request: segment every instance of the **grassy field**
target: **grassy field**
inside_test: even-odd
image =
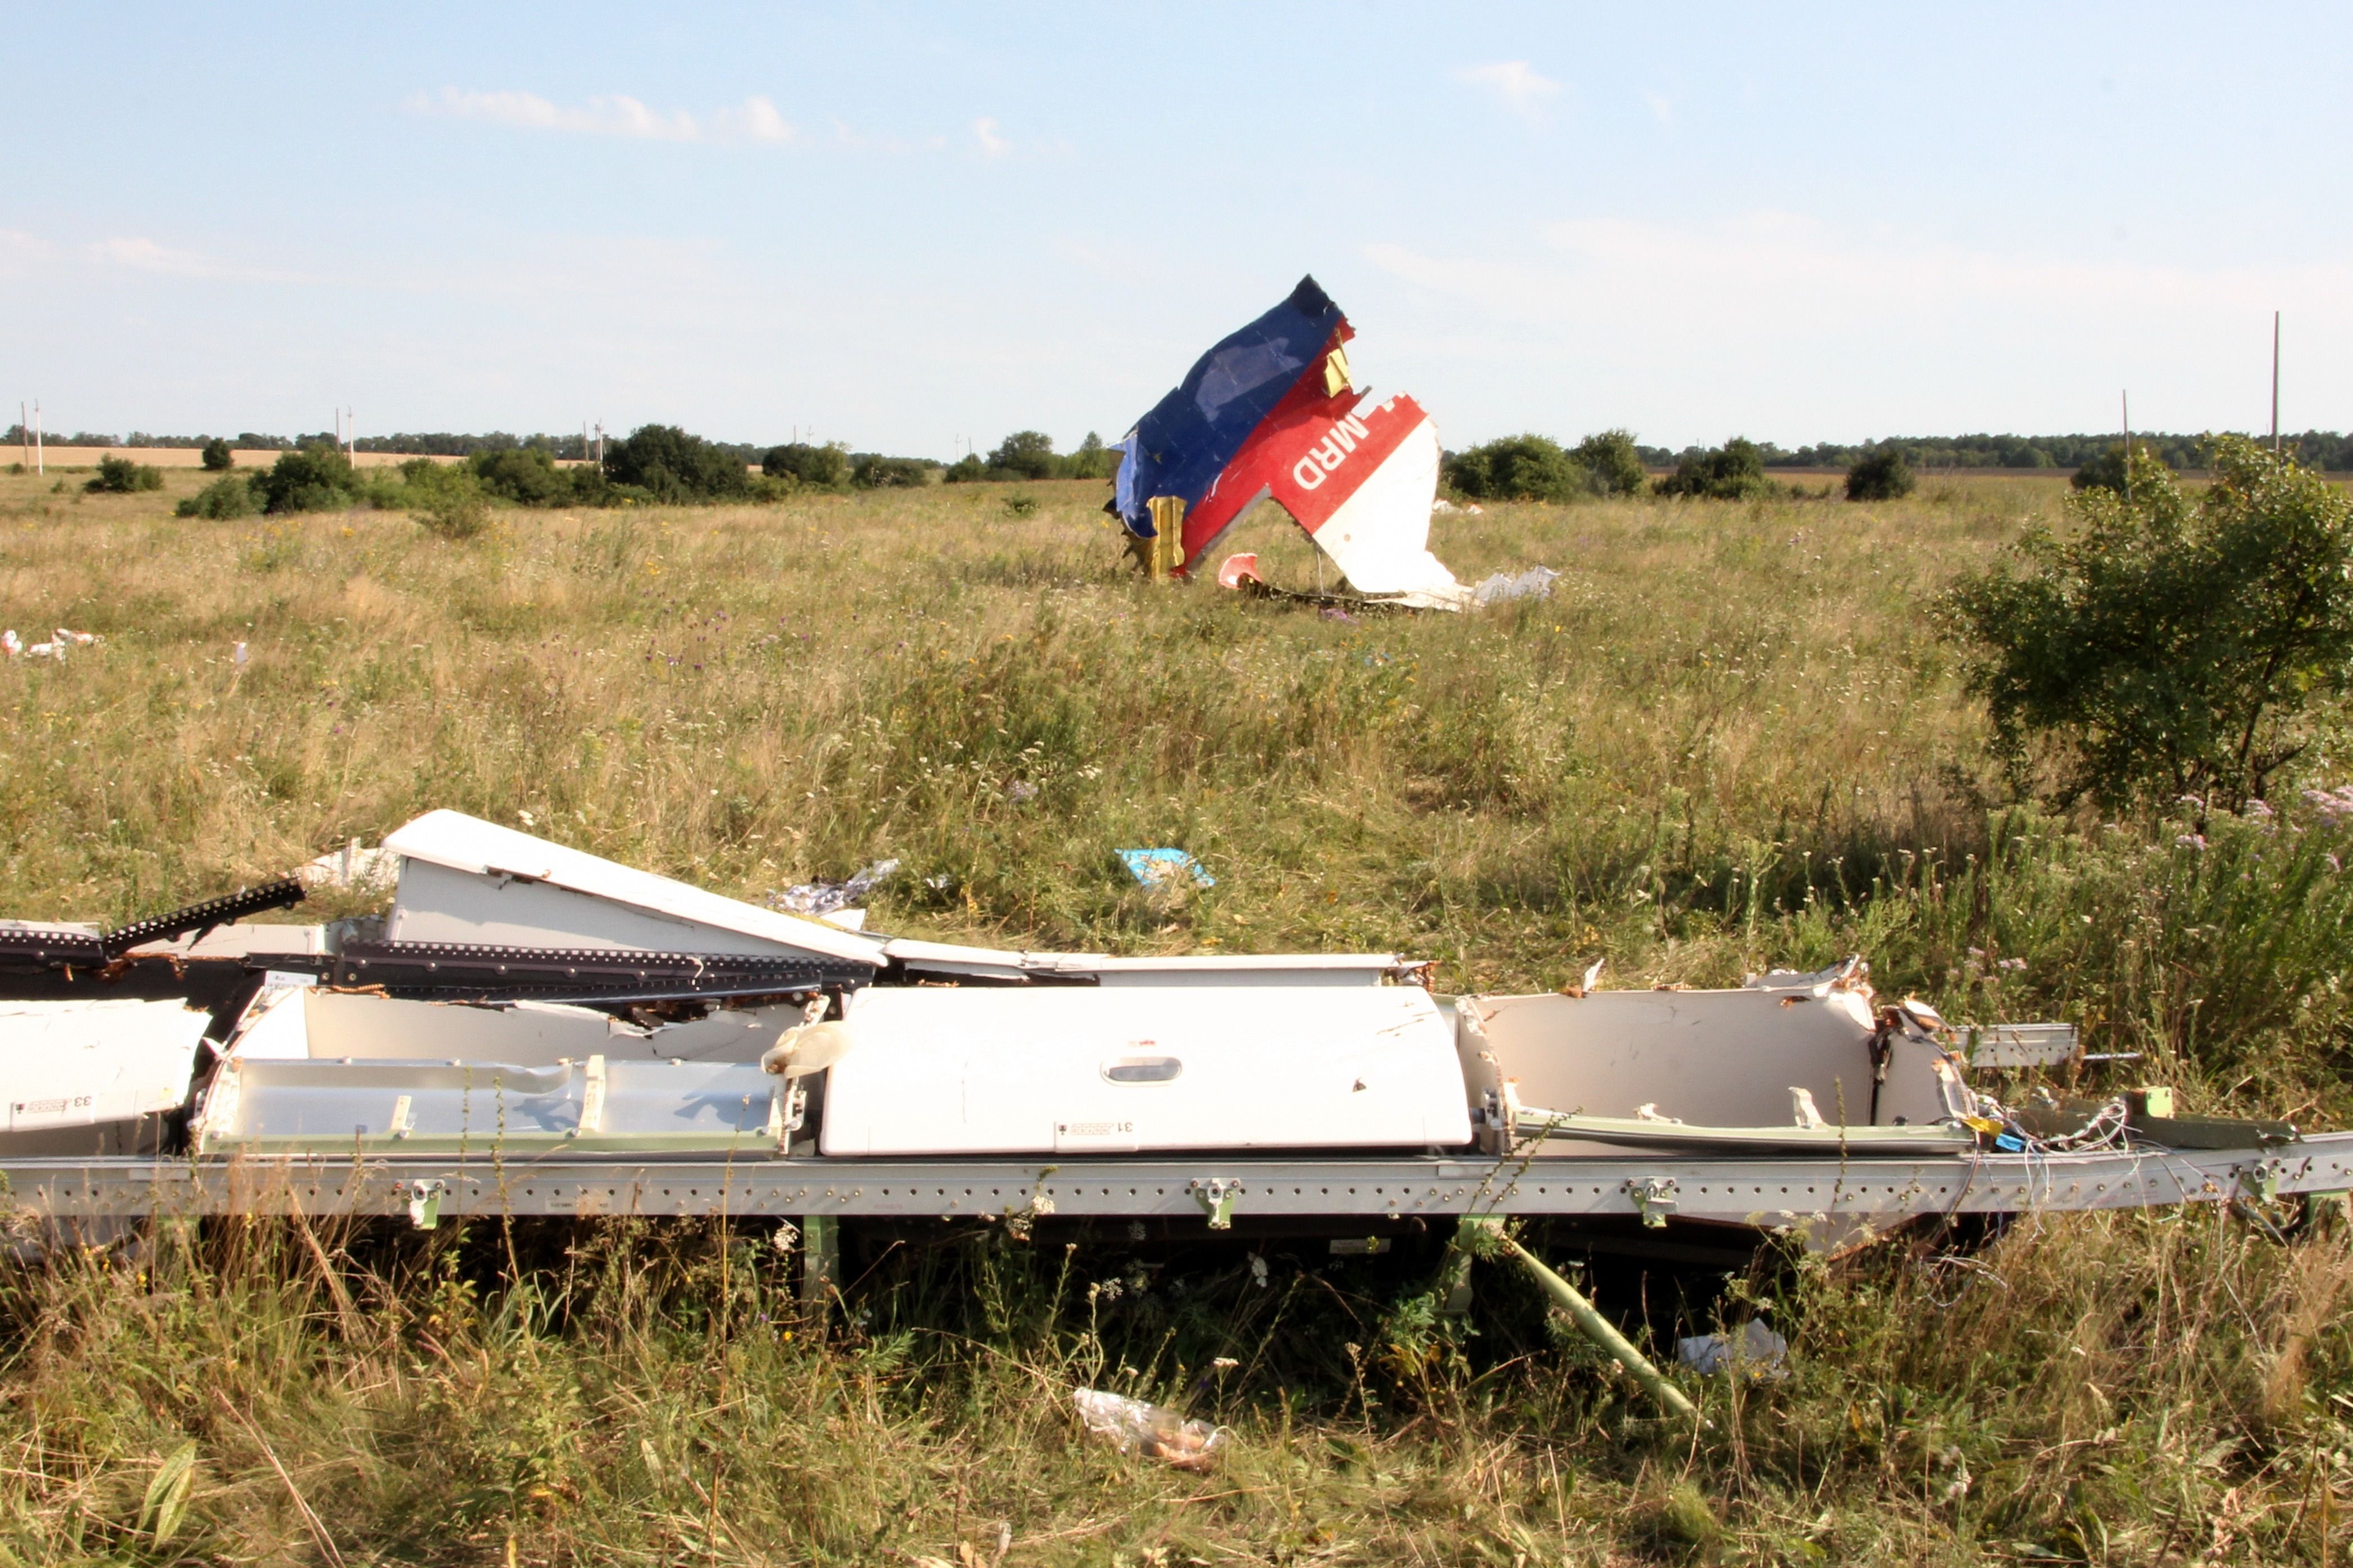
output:
[[[387,512],[191,523],[168,515],[200,476],[173,472],[160,495],[106,497],[0,475],[0,626],[100,633],[97,647],[0,667],[0,911],[120,920],[247,882],[450,805],[744,897],[898,856],[872,922],[924,936],[1129,952],[1379,947],[1437,959],[1448,989],[1553,987],[1607,957],[1609,984],[1707,983],[1864,952],[1879,983],[1973,1019],[2065,1016],[2135,1062],[2091,1083],[2174,1082],[2189,1103],[2341,1127],[2352,1109],[2344,836],[2284,788],[2267,822],[2078,821],[2012,802],[1929,612],[1938,587],[2060,506],[2063,479],[1932,479],[1912,500],[1499,507],[1440,519],[1433,546],[1466,579],[1539,563],[1564,573],[1551,599],[1466,616],[1328,616],[1136,581],[1100,512],[1101,484],[953,487],[735,509],[503,514],[489,537],[450,544]],[[1965,1256],[1900,1245],[1834,1267],[1778,1258],[1726,1288],[1615,1275],[1594,1281],[1605,1305],[1650,1325],[1764,1312],[1796,1345],[1786,1382],[1705,1391],[1716,1428],[1699,1438],[1660,1423],[1485,1264],[1471,1319],[1433,1314],[1430,1254],[1351,1264],[1284,1249],[1158,1259],[987,1234],[875,1244],[830,1334],[796,1317],[770,1235],[472,1226],[424,1236],[248,1225],[164,1235],[133,1267],[91,1259],[0,1279],[0,1552],[30,1561],[973,1563],[1244,1562],[2315,1562],[2346,1559],[2353,1494],[2353,1257],[2341,1232],[2280,1244],[2207,1211],[2039,1221]],[[1086,1381],[1185,1404],[1235,1428],[1230,1458],[1207,1478],[1123,1459],[1073,1433],[1066,1391]],[[1146,900],[1111,853],[1135,844],[1189,848],[1219,882],[1179,908]],[[1254,517],[1233,542],[1312,585],[1313,558],[1278,520]],[[2337,785],[2334,739],[2293,785]]]

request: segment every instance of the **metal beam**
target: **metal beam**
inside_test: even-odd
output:
[[[2318,1134],[2281,1149],[1858,1160],[1703,1160],[1632,1156],[1605,1158],[1315,1158],[1206,1154],[1138,1159],[918,1161],[780,1158],[753,1148],[732,1159],[597,1156],[577,1153],[301,1157],[19,1159],[0,1165],[0,1202],[53,1216],[233,1214],[407,1215],[420,1189],[437,1192],[438,1215],[705,1215],[955,1219],[1015,1215],[1195,1220],[1208,1225],[1201,1194],[1215,1185],[1229,1215],[1407,1220],[1477,1214],[1694,1220],[1771,1227],[1820,1216],[1888,1224],[1929,1214],[2119,1208],[2353,1189],[2353,1133]]]

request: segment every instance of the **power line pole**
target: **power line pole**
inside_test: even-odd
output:
[[[2128,389],[2120,393],[2123,429],[2123,453],[2122,470],[2125,500],[2128,505],[2131,500],[2131,471],[2132,451],[2129,419]]]
[[[34,426],[34,448],[37,475],[45,475],[45,458],[42,435],[41,406],[37,398],[33,406]]]
[[[2279,414],[2281,340],[2281,312],[2275,309],[2271,417],[2272,444],[2275,459],[2279,457],[2281,450],[2280,420]]]

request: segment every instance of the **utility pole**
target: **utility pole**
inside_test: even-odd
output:
[[[2131,462],[2132,457],[2127,390],[2120,392],[2124,441],[2122,469],[2125,499],[2128,505],[2131,500]]]
[[[45,457],[43,447],[41,418],[41,405],[37,398],[33,405],[34,426],[34,448],[37,475],[45,475]]]
[[[2281,312],[2275,309],[2271,415],[2272,445],[2275,459],[2281,455],[2281,444],[2279,409],[2281,335]]]

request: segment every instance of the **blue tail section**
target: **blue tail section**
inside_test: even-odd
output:
[[[1304,372],[1319,372],[1323,353],[1345,322],[1341,311],[1311,277],[1303,278],[1285,301],[1221,341],[1198,361],[1180,384],[1145,415],[1122,446],[1126,455],[1117,477],[1113,507],[1131,534],[1153,537],[1148,501],[1157,496],[1179,496],[1191,507],[1206,494],[1246,440]]]

